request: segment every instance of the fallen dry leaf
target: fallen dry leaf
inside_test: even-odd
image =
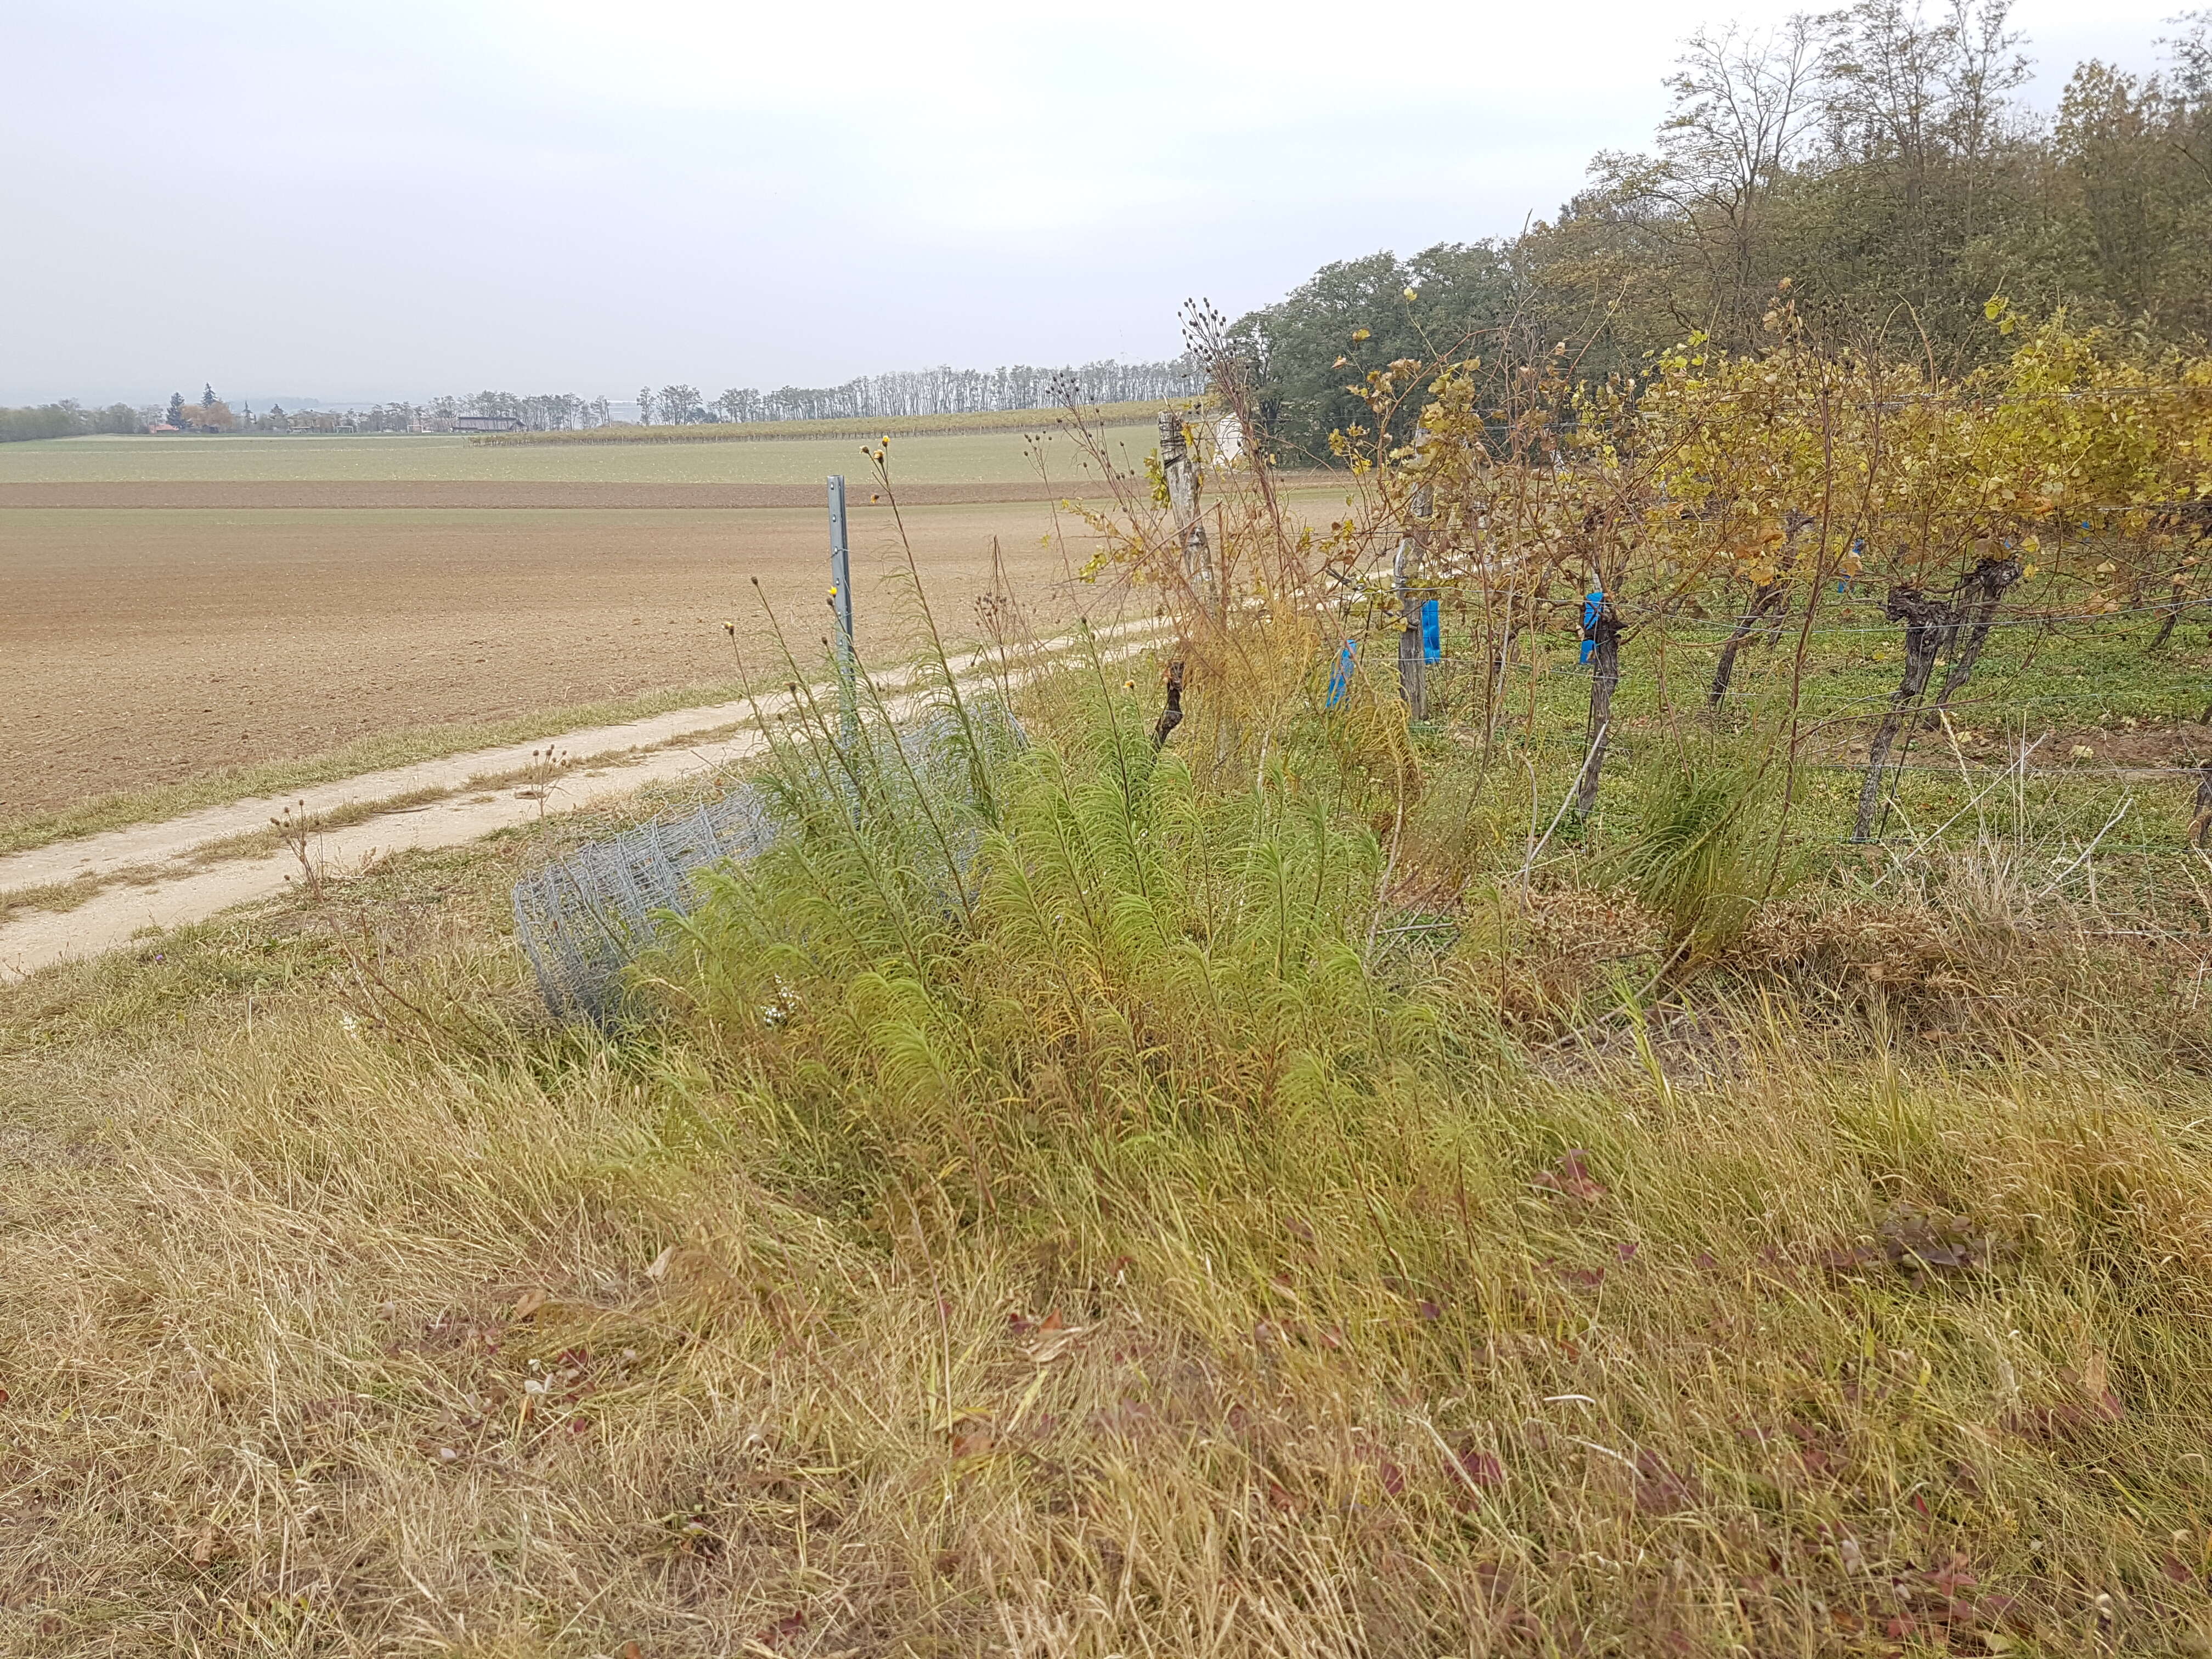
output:
[[[2081,1389],[2091,1399],[2100,1401],[2109,1391],[2109,1358],[2103,1349],[2092,1347],[2087,1352],[2081,1370]]]
[[[548,1299],[544,1292],[538,1290],[532,1290],[525,1292],[517,1299],[513,1307],[513,1317],[518,1321],[530,1318],[544,1306]]]
[[[1492,1453],[1466,1447],[1455,1455],[1455,1461],[1460,1470],[1472,1486],[1484,1490],[1497,1490],[1504,1486],[1505,1478],[1500,1460]]]
[[[1592,1205],[1607,1197],[1608,1189],[1592,1177],[1588,1170],[1589,1152],[1583,1149],[1571,1149],[1564,1153],[1553,1168],[1538,1175],[1532,1184]]]
[[[644,1270],[647,1277],[656,1281],[662,1279],[667,1273],[676,1255],[676,1247],[672,1244],[664,1248]]]

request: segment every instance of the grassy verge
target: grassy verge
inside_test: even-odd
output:
[[[1062,418],[1064,412],[1054,409],[975,412],[969,415],[668,425],[617,425],[572,430],[477,434],[469,441],[484,447],[767,441],[860,436],[949,434],[981,432],[1047,430]],[[1138,400],[1084,407],[1084,418],[1097,426],[1141,422],[1172,409],[1188,407],[1194,399]]]
[[[1668,971],[1670,921],[1577,861],[1528,883],[1455,800],[1464,763],[1440,752],[1409,809],[1404,750],[1378,706],[1325,721],[1205,703],[1156,760],[1149,699],[1116,690],[1030,708],[1029,750],[919,773],[880,744],[846,767],[799,737],[778,775],[795,834],[715,896],[653,967],[634,1024],[611,1035],[548,1025],[504,932],[506,887],[546,828],[458,854],[397,860],[320,907],[277,908],[0,991],[0,1364],[10,1528],[0,1530],[0,1649],[27,1655],[245,1652],[1087,1654],[2195,1652],[2211,1627],[2202,1440],[2212,1412],[2212,1056],[2201,1004],[2203,934],[2106,945],[2076,897],[2004,923],[1948,866],[1881,900],[1812,882],[1687,973]]]

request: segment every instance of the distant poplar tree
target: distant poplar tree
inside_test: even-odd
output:
[[[652,392],[650,386],[641,386],[637,395],[638,417],[640,424],[651,424],[653,405]]]

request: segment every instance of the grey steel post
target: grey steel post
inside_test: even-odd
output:
[[[842,475],[829,475],[827,481],[830,540],[831,586],[830,602],[834,616],[833,647],[839,687],[842,735],[849,743],[857,734],[856,657],[854,637],[854,620],[846,498],[846,480]]]

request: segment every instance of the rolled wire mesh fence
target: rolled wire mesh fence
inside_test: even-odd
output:
[[[612,1017],[615,990],[626,965],[658,938],[657,915],[687,914],[698,899],[697,876],[721,861],[749,859],[769,845],[777,831],[763,791],[747,785],[690,811],[650,822],[603,842],[589,844],[524,878],[513,890],[513,909],[518,940],[531,963],[549,1009],[558,1017],[605,1023]]]
[[[517,883],[511,896],[516,936],[553,1014],[606,1025],[617,1017],[625,969],[659,940],[665,919],[690,915],[703,896],[700,877],[718,866],[751,860],[793,828],[788,811],[777,809],[778,792],[758,782],[740,785],[703,805],[659,817],[552,860]],[[785,755],[799,787],[842,797],[859,813],[865,792],[878,811],[909,813],[928,797],[935,821],[958,827],[951,853],[964,872],[980,841],[980,824],[967,806],[988,767],[1025,741],[1020,726],[1009,714],[994,707],[969,710],[963,720],[940,713],[897,728],[868,725],[840,757]]]

